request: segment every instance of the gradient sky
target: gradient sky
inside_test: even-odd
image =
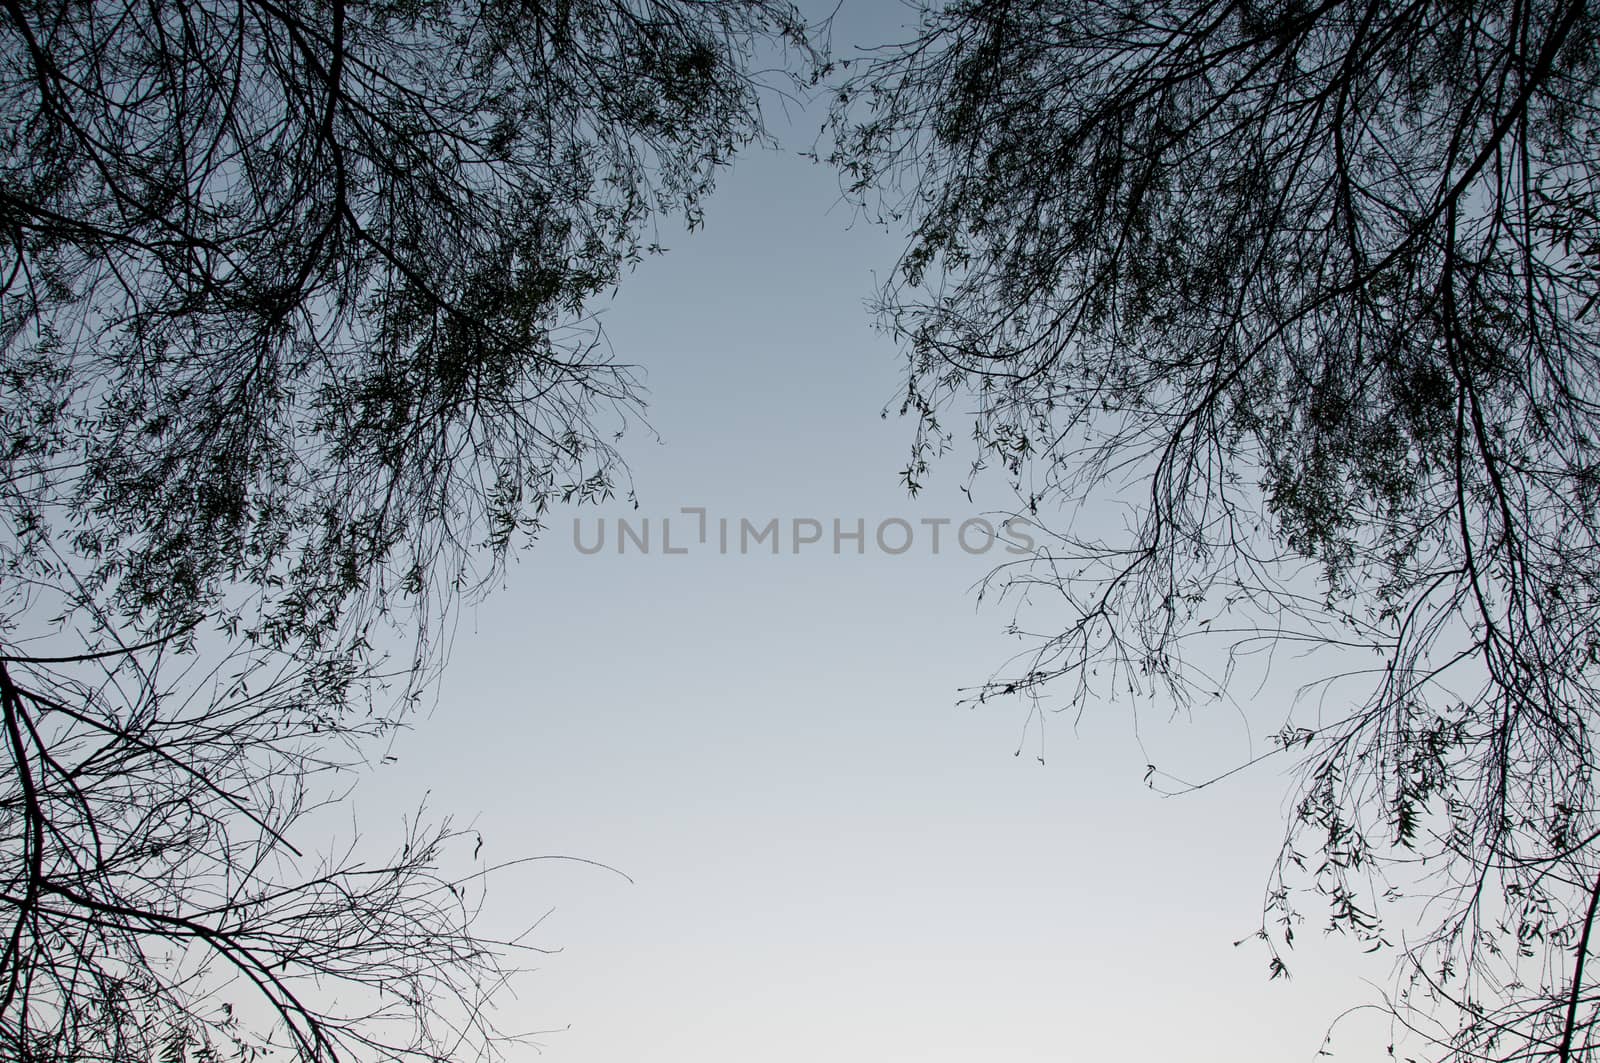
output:
[[[486,926],[506,929],[548,915],[533,940],[562,951],[541,961],[499,1013],[505,1028],[550,1029],[541,1058],[559,1063],[1048,1060],[1276,1061],[1314,1057],[1335,1014],[1376,995],[1361,977],[1386,981],[1389,959],[1364,963],[1353,942],[1320,940],[1315,909],[1290,958],[1293,980],[1268,982],[1266,952],[1249,941],[1281,834],[1288,777],[1271,762],[1201,793],[1165,800],[1141,783],[1147,758],[1178,773],[1218,772],[1257,753],[1288,712],[1285,692],[1269,686],[1252,702],[1175,719],[1104,703],[1049,720],[1043,746],[1017,703],[958,709],[958,688],[980,682],[1021,646],[1001,634],[1010,614],[970,593],[994,560],[918,543],[904,555],[760,554],[582,555],[573,547],[572,520],[673,517],[683,505],[738,519],[965,518],[1008,505],[1004,483],[982,480],[972,503],[960,491],[967,456],[957,453],[915,502],[897,484],[912,425],[878,413],[895,395],[900,365],[892,341],[873,331],[864,303],[899,245],[840,204],[834,174],[797,156],[818,131],[818,112],[769,113],[786,151],[751,151],[724,177],[698,234],[663,228],[671,252],[636,269],[602,317],[618,356],[647,373],[650,425],[624,440],[641,506],[557,511],[540,543],[517,558],[500,593],[463,612],[437,704],[353,797],[361,825],[379,837],[419,802],[483,831],[487,860],[556,853],[606,863],[634,881],[579,863],[543,862],[502,874],[490,886]],[[834,43],[893,35],[901,8],[867,4],[842,12]],[[1356,1016],[1332,1046],[1342,1059],[1381,1054],[1386,1023]]]

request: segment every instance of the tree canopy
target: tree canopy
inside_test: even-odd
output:
[[[0,1048],[12,1059],[90,1061],[286,1047],[294,1058],[452,1058],[494,1043],[482,997],[500,984],[500,949],[472,934],[467,885],[439,870],[448,828],[420,828],[388,865],[308,857],[289,840],[293,824],[329,792],[319,775],[360,757],[364,740],[393,726],[440,659],[439,622],[457,595],[481,585],[554,502],[592,500],[616,488],[614,436],[637,405],[637,380],[610,355],[585,307],[653,246],[656,219],[677,215],[693,226],[719,167],[762,132],[757,62],[806,43],[793,9],[769,0],[565,0],[551,4],[433,2],[17,3],[0,16],[0,540],[0,682],[7,763],[0,796]]]
[[[1323,649],[1322,694],[1283,717],[1279,744],[1305,761],[1262,932],[1281,972],[1304,888],[1326,896],[1334,927],[1403,951],[1397,1015],[1446,1059],[1582,1058],[1599,1038],[1600,972],[1587,961],[1600,891],[1593,738],[1600,631],[1600,13],[1578,0],[1422,4],[1381,0],[1015,0],[925,7],[915,37],[856,59],[837,88],[832,155],[854,196],[912,234],[879,308],[908,357],[903,408],[919,425],[905,479],[914,490],[969,428],[975,469],[999,465],[1054,540],[1035,562],[995,574],[1047,629],[976,697],[1018,694],[1040,711],[1072,711],[1121,691],[1189,706],[1218,695],[1258,652]],[[1415,917],[1402,894],[1438,897],[1421,926],[1397,936],[1384,916]],[[1102,514],[1121,511],[1126,530],[1108,533]]]
[[[266,600],[239,628],[274,645],[338,638],[358,598],[423,597],[468,575],[446,556],[480,544],[498,551],[551,500],[602,492],[616,467],[603,415],[628,410],[635,383],[581,325],[584,301],[614,284],[662,212],[694,213],[717,168],[760,130],[748,63],[758,42],[800,32],[788,10],[760,2],[645,3],[465,4],[9,5],[0,96],[4,112],[4,325],[6,570],[25,581],[59,563],[73,566],[88,594],[142,631],[172,631],[214,606],[224,584],[260,588]]]

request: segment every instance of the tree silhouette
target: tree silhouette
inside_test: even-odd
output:
[[[203,675],[180,659],[178,682],[168,677],[174,661],[156,648],[64,662],[9,658],[0,663],[0,699],[14,780],[6,797],[6,920],[0,1001],[7,1057],[27,1061],[151,1060],[160,1056],[251,1059],[281,1048],[293,1058],[454,1059],[459,1051],[497,1050],[502,1041],[485,1009],[506,976],[505,961],[522,946],[473,931],[482,875],[444,878],[448,847],[462,840],[449,826],[412,825],[399,851],[385,861],[364,861],[354,847],[336,858],[310,859],[289,840],[301,819],[330,797],[319,777],[338,768],[324,728],[304,716],[296,684],[278,675],[268,681],[237,655]],[[385,721],[369,720],[332,728],[347,745],[383,732]]]
[[[904,411],[919,422],[906,480],[914,491],[955,438],[951,406],[974,404],[975,470],[997,463],[1010,473],[1024,507],[1056,533],[1041,555],[992,579],[1054,618],[1026,655],[975,695],[1022,694],[1037,711],[1077,710],[1101,694],[1164,695],[1183,707],[1223,695],[1240,672],[1291,649],[1323,663],[1320,697],[1289,714],[1278,744],[1304,759],[1301,786],[1262,924],[1274,972],[1282,971],[1302,889],[1326,896],[1334,927],[1402,952],[1394,1012],[1418,1039],[1448,1059],[1588,1058],[1600,1013],[1600,967],[1590,957],[1600,884],[1593,737],[1600,655],[1600,314],[1600,14],[1578,0],[1477,3],[1015,0],[926,8],[913,40],[867,54],[838,86],[832,155],[858,201],[911,228],[910,242],[879,308],[908,355]],[[1398,937],[1383,917],[1424,920]],[[1128,514],[1124,531],[1106,531],[1111,511]]]
[[[289,829],[329,791],[320,774],[361,759],[362,742],[395,726],[442,659],[439,630],[452,601],[486,584],[554,502],[592,500],[618,487],[614,437],[638,402],[634,376],[610,357],[584,306],[649,249],[654,219],[679,214],[693,226],[716,171],[761,131],[756,58],[807,45],[792,8],[769,0],[563,0],[550,4],[429,2],[5,3],[0,36],[0,684],[8,770],[0,790],[0,1053],[23,1060],[117,1060],[286,1046],[294,1058],[459,1058],[495,1042],[479,997],[498,986],[501,949],[473,935],[465,886],[439,870],[448,829],[423,827],[387,866],[301,856]]]

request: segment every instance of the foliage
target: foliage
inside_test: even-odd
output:
[[[867,54],[837,88],[833,157],[858,200],[911,227],[911,240],[880,307],[909,358],[904,408],[919,424],[906,482],[915,490],[952,443],[951,406],[975,403],[976,470],[997,463],[1059,538],[1031,565],[994,578],[1066,615],[977,697],[1016,692],[1051,710],[1120,690],[1171,695],[1180,706],[1217,695],[1251,653],[1322,648],[1325,716],[1288,718],[1279,744],[1305,758],[1302,786],[1267,906],[1275,972],[1293,932],[1297,885],[1328,897],[1333,926],[1380,947],[1395,890],[1436,896],[1418,936],[1407,934],[1397,1014],[1445,1058],[1579,1058],[1595,1044],[1600,985],[1585,964],[1600,884],[1593,736],[1600,654],[1600,330],[1600,14],[1578,1],[1412,3],[1386,0],[1007,0],[926,8],[914,39]],[[1125,529],[1108,528],[1109,506],[1128,513]]]
[[[418,602],[471,578],[459,555],[486,544],[495,556],[555,498],[589,497],[610,487],[616,459],[596,415],[632,404],[636,382],[578,325],[583,306],[640,253],[644,226],[661,211],[694,211],[718,167],[760,130],[747,64],[758,39],[800,32],[784,9],[751,0],[688,4],[644,2],[539,5],[426,3],[296,6],[63,4],[8,8],[0,104],[5,109],[3,359],[8,574],[57,585],[56,565],[73,567],[90,596],[144,631],[174,631],[221,604],[223,586],[262,588],[255,614],[229,603],[240,633],[273,646],[356,639],[361,607],[399,598]]]

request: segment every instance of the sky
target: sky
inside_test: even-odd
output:
[[[1276,1061],[1316,1057],[1329,1024],[1345,1007],[1373,1001],[1390,968],[1343,939],[1322,939],[1314,907],[1289,959],[1292,978],[1268,981],[1266,951],[1250,940],[1280,840],[1291,778],[1272,760],[1200,792],[1167,799],[1143,784],[1147,762],[1193,777],[1223,771],[1257,754],[1288,712],[1286,683],[1188,717],[1097,702],[1049,718],[1042,736],[1019,703],[959,706],[960,689],[981,682],[1023,646],[1003,634],[1011,613],[973,591],[1004,550],[969,555],[948,538],[962,521],[1007,508],[1004,483],[980,480],[969,502],[957,453],[914,501],[899,484],[913,426],[883,411],[900,382],[899,355],[864,307],[899,245],[840,201],[835,175],[799,156],[818,131],[819,112],[768,110],[783,150],[752,150],[723,177],[699,233],[663,226],[667,254],[644,261],[601,314],[616,355],[646,375],[650,432],[637,427],[623,442],[639,503],[556,511],[541,541],[515,558],[498,593],[462,612],[434,710],[403,736],[352,796],[354,817],[379,838],[419,805],[483,833],[485,861],[560,855],[493,876],[484,927],[511,931],[542,919],[532,940],[558,952],[539,959],[497,1014],[503,1028],[551,1031],[518,1057],[568,1063],[1046,1060]],[[716,550],[717,519],[781,522],[782,552]],[[1387,1043],[1384,1019],[1358,1012],[1336,1030],[1336,1057],[1371,1058]],[[869,3],[842,11],[834,41],[892,35],[902,9]],[[870,539],[879,522],[897,517],[917,533],[909,550],[890,555]],[[616,552],[617,520],[652,525],[651,551]],[[868,532],[863,553],[832,552],[832,520]],[[793,520],[818,520],[824,541],[791,550]],[[704,546],[685,507],[704,507],[713,532]],[[588,555],[574,543],[574,519],[586,544],[605,526],[606,548]],[[937,554],[920,520],[950,519]],[[682,554],[661,552],[663,518]]]

